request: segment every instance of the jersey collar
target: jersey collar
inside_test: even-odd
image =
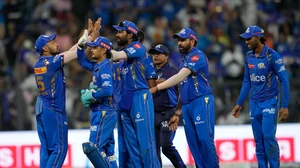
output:
[[[264,45],[263,49],[258,57],[260,58],[265,57],[267,52],[269,48],[267,45]],[[251,57],[255,57],[255,54],[253,49],[252,52]]]
[[[185,60],[189,58],[189,57],[194,55],[196,51],[197,53],[198,49],[199,48],[195,47],[193,48],[192,48],[188,54],[184,57]]]

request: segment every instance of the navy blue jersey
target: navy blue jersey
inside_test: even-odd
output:
[[[191,70],[192,72],[189,76],[180,83],[180,97],[182,104],[186,104],[190,102],[194,99],[200,96],[208,94],[212,94],[212,86],[210,82],[210,79],[208,67],[208,61],[206,55],[195,47],[185,56],[180,66],[180,70],[182,68],[187,68]]]
[[[40,56],[34,67],[34,70],[36,82],[39,92],[38,99],[43,106],[44,107],[48,108],[61,113],[65,113],[65,101],[66,90],[64,73],[63,68],[63,55],[57,55],[55,56]]]
[[[145,64],[147,56],[146,51],[144,45],[138,42],[133,42],[127,46],[123,51],[125,51],[128,57],[128,59],[120,63],[121,78],[123,86],[124,89],[130,91],[138,90],[143,89],[148,89],[149,87],[147,81],[146,70],[147,64]]]
[[[289,102],[289,83],[287,73],[281,57],[277,52],[265,45],[262,51],[257,58],[252,50],[247,53],[245,58],[244,77],[243,85],[241,91],[240,95],[238,99],[237,104],[241,106],[246,98],[248,93],[250,89],[250,99],[259,102],[261,102],[271,98],[279,95],[278,80],[279,79],[281,83],[282,89],[282,107],[287,109]]]
[[[154,94],[153,95],[155,110],[157,112],[163,111],[171,107],[175,107],[177,105],[178,99],[178,86],[174,86],[167,89],[161,90],[157,92]],[[158,79],[162,78],[162,79],[166,80],[172,76],[178,73],[178,70],[174,67],[169,65],[171,64],[167,63],[160,68],[161,69],[156,69],[156,74],[158,75]]]
[[[78,61],[81,66],[88,70],[89,70],[93,72],[93,84],[99,88],[95,93],[92,93],[93,97],[97,100],[96,102],[91,104],[90,107],[93,111],[106,110],[110,110],[115,109],[115,102],[113,92],[113,86],[114,88],[113,79],[113,74],[114,76],[113,69],[111,63],[109,59],[106,59],[99,63],[99,64],[95,62],[91,62],[88,60],[86,58],[84,51],[79,50],[77,51],[78,57]]]

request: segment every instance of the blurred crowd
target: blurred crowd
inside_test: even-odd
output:
[[[206,53],[210,62],[210,71],[216,102],[216,124],[244,124],[249,123],[248,110],[248,103],[244,104],[243,112],[240,119],[234,119],[230,112],[239,94],[243,78],[244,55],[247,50],[245,43],[239,38],[239,34],[243,33],[249,25],[258,25],[265,30],[266,44],[277,51],[282,55],[289,75],[291,87],[290,116],[287,122],[300,122],[300,114],[296,113],[300,105],[300,91],[299,87],[300,81],[300,10],[300,1],[296,0],[171,0],[0,0],[0,115],[0,130],[26,130],[35,129],[35,101],[38,94],[33,73],[33,67],[38,56],[34,49],[35,39],[41,34],[57,33],[56,40],[61,51],[67,50],[76,43],[87,24],[88,17],[95,21],[98,17],[102,17],[100,34],[107,37],[113,41],[115,49],[117,49],[115,33],[111,26],[125,20],[130,20],[136,23],[140,29],[144,31],[146,36],[144,44],[148,50],[154,44],[163,43],[171,50],[170,61],[174,66],[179,66],[182,56],[178,51],[177,43],[172,37],[173,33],[177,32],[184,27],[191,27],[198,35],[198,48]],[[89,110],[80,103],[80,89],[87,88],[91,78],[91,73],[81,68],[76,60],[65,66],[67,93],[66,105],[70,128],[76,129],[89,127]]]

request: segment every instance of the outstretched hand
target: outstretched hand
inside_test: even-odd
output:
[[[100,18],[102,17],[98,18],[96,22],[94,23],[92,33],[91,31],[91,35],[93,38],[93,42],[100,34],[101,24],[102,18]]]
[[[89,30],[85,29],[83,34],[79,40],[78,41],[78,49],[82,50],[85,46],[88,40],[88,31]]]
[[[88,35],[91,35],[93,31],[94,28],[92,20],[89,18],[88,21],[88,30],[87,28],[88,32]]]

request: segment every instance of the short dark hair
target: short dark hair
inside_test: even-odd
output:
[[[266,39],[264,37],[260,37],[260,42],[265,45]]]
[[[111,52],[107,50],[106,53],[106,58],[109,59],[112,57],[112,53]]]
[[[133,36],[132,35],[133,41],[138,41],[139,40],[137,35],[135,34],[134,34],[128,30],[126,30],[127,35],[128,34],[132,34]]]

